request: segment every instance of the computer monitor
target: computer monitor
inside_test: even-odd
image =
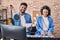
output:
[[[26,27],[18,26],[6,25],[1,25],[1,32],[3,37],[15,39],[24,40],[26,39]]]

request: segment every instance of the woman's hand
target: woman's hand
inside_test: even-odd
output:
[[[54,35],[52,35],[52,34],[48,34],[49,37]]]
[[[45,36],[45,33],[43,32],[42,31],[41,36]]]

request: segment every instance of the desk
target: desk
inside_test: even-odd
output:
[[[32,35],[28,35],[27,38],[27,40],[59,40],[59,39],[52,37],[48,37],[46,36],[44,37]]]

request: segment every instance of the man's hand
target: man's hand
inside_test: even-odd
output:
[[[31,25],[33,25],[31,23],[27,23],[26,25],[26,29],[32,29]]]
[[[25,27],[30,30],[31,29],[33,28],[31,27]]]

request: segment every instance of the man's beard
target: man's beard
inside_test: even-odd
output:
[[[25,13],[25,11],[20,10],[21,13]]]
[[[22,12],[22,13],[26,13],[24,12],[26,11]]]

